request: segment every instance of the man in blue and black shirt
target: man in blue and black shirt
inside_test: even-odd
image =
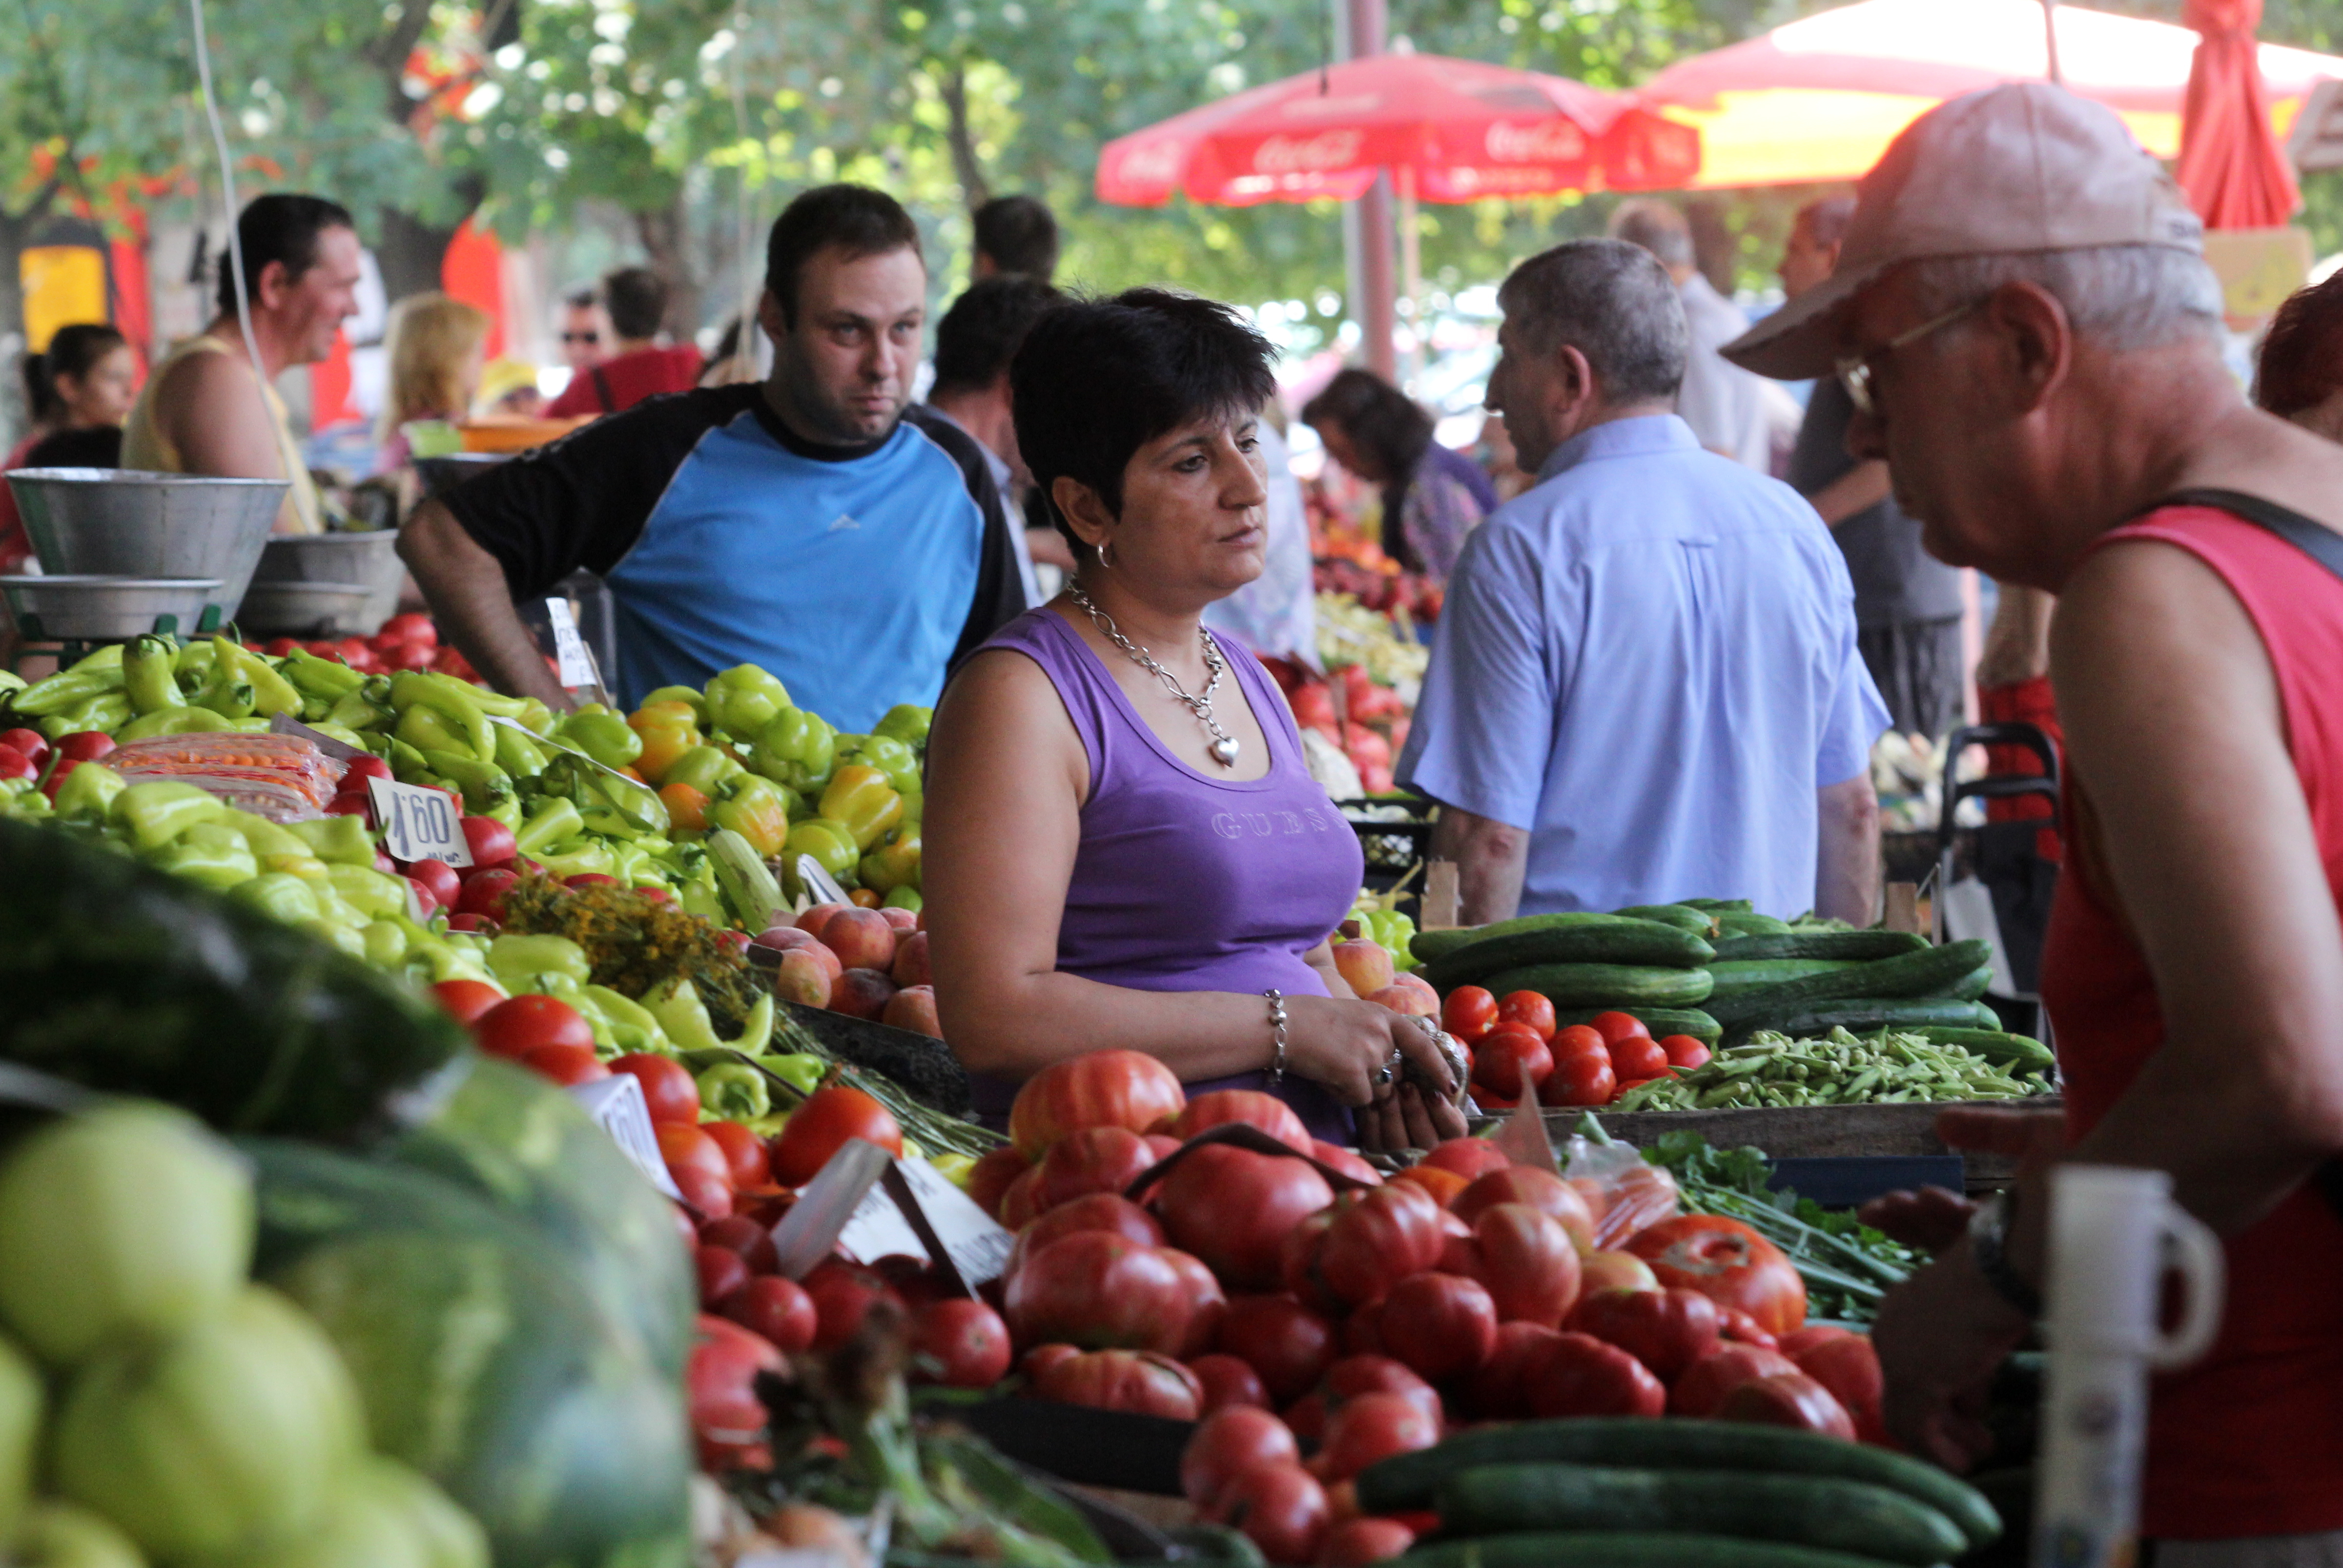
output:
[[[948,422],[908,405],[921,349],[927,278],[915,226],[898,202],[869,187],[836,184],[800,195],[773,226],[759,322],[775,346],[774,371],[763,385],[712,387],[654,398],[477,477],[416,513],[398,546],[447,634],[498,689],[558,702],[562,693],[513,608],[582,566],[602,575],[616,600],[619,696],[630,707],[662,685],[699,685],[721,669],[749,662],[779,676],[798,703],[850,732],[867,730],[894,703],[934,701],[950,662],[1026,608],[1001,498],[975,441]]]

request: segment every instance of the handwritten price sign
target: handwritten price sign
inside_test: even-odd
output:
[[[370,776],[367,783],[376,819],[384,826],[383,849],[393,859],[403,862],[435,858],[454,868],[467,868],[473,863],[457,805],[442,791]]]

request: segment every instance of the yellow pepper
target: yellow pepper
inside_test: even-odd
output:
[[[690,706],[679,700],[650,702],[628,717],[628,723],[642,739],[643,749],[633,766],[644,779],[655,784],[662,780],[668,769],[686,752],[704,743]]]
[[[863,764],[851,764],[837,769],[820,799],[819,817],[840,823],[846,828],[858,851],[867,850],[903,818],[902,799],[880,769]]]

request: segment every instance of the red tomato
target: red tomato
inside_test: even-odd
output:
[[[1226,1286],[1238,1291],[1275,1289],[1281,1273],[1281,1249],[1286,1234],[1306,1216],[1329,1205],[1332,1190],[1312,1166],[1301,1160],[1209,1144],[1192,1150],[1162,1182],[1157,1207],[1172,1243],[1202,1260]]]
[[[1666,1389],[1643,1363],[1624,1351],[1582,1332],[1564,1332],[1533,1368],[1529,1399],[1533,1414],[1545,1418],[1574,1416],[1660,1416],[1665,1407]]]
[[[669,1174],[680,1193],[683,1202],[703,1219],[715,1219],[729,1216],[733,1211],[732,1192],[728,1181],[701,1166],[679,1166],[670,1164]]]
[[[1211,1510],[1228,1485],[1241,1474],[1268,1464],[1298,1463],[1300,1455],[1294,1434],[1277,1416],[1263,1409],[1239,1406],[1210,1412],[1198,1424],[1182,1451],[1179,1463],[1182,1494],[1198,1510]]]
[[[723,1183],[729,1191],[729,1164],[721,1147],[696,1125],[669,1121],[654,1122],[653,1132],[659,1145],[662,1156],[671,1171],[683,1168],[699,1171]]]
[[[1607,1044],[1615,1044],[1622,1040],[1639,1037],[1649,1038],[1649,1030],[1643,1021],[1624,1011],[1612,1010],[1597,1014],[1586,1026],[1594,1030]]]
[[[786,1353],[796,1353],[809,1349],[817,1330],[818,1319],[813,1301],[802,1286],[775,1273],[753,1277],[719,1305],[721,1314],[760,1335]]]
[[[1608,1043],[1608,1051],[1615,1079],[1621,1085],[1662,1076],[1669,1071],[1670,1065],[1664,1049],[1647,1035],[1629,1037]]]
[[[927,1303],[913,1313],[910,1327],[910,1347],[914,1359],[912,1380],[963,1388],[988,1388],[1006,1375],[1011,1362],[1011,1338],[998,1313],[979,1300],[946,1299]]]
[[[16,750],[38,766],[45,760],[52,746],[47,738],[35,729],[15,728],[0,732],[0,743]]]
[[[1784,1354],[1795,1360],[1809,1348],[1831,1339],[1844,1336],[1853,1331],[1833,1325],[1816,1324],[1802,1327],[1779,1337],[1775,1347]]]
[[[1715,1303],[1694,1291],[1671,1289],[1659,1291],[1598,1291],[1583,1298],[1569,1316],[1567,1327],[1624,1349],[1665,1381],[1719,1348]]]
[[[1211,1521],[1237,1529],[1255,1544],[1271,1563],[1308,1564],[1316,1558],[1318,1544],[1332,1524],[1329,1502],[1322,1483],[1295,1463],[1263,1464],[1238,1474],[1224,1489]]]
[[[1312,1156],[1321,1163],[1370,1187],[1383,1185],[1383,1176],[1356,1151],[1313,1139],[1312,1148]]]
[[[727,1159],[729,1182],[737,1191],[765,1186],[770,1182],[770,1172],[764,1143],[754,1131],[736,1121],[718,1121],[701,1124],[700,1131],[717,1143]]]
[[[815,1308],[818,1326],[809,1349],[819,1352],[832,1350],[852,1337],[872,1308],[883,1302],[897,1311],[904,1309],[901,1298],[877,1271],[831,1258],[818,1265],[801,1282]]]
[[[1491,1206],[1509,1203],[1526,1204],[1554,1218],[1581,1250],[1592,1250],[1595,1221],[1580,1191],[1553,1171],[1528,1165],[1510,1165],[1481,1175],[1454,1200],[1450,1211],[1469,1226]]]
[[[1671,1413],[1701,1418],[1713,1417],[1726,1395],[1741,1384],[1757,1378],[1800,1371],[1796,1365],[1777,1352],[1755,1346],[1728,1344],[1690,1364],[1674,1381],[1669,1393],[1668,1409]]]
[[[1724,1397],[1715,1412],[1718,1420],[1778,1425],[1816,1432],[1853,1441],[1856,1435],[1854,1422],[1845,1409],[1822,1384],[1804,1373],[1795,1372],[1757,1378],[1736,1386]]]
[[[31,758],[11,747],[0,744],[0,779],[35,779],[39,771],[38,767]]]
[[[488,1011],[506,1000],[505,996],[493,986],[479,980],[456,980],[436,983],[431,989],[435,999],[446,1012],[458,1023],[468,1027]]]
[[[426,859],[408,863],[405,875],[411,880],[418,882],[428,893],[436,908],[450,908],[461,898],[462,885],[454,869],[437,859]]]
[[[1516,1023],[1528,1029],[1543,1041],[1550,1042],[1555,1034],[1556,1023],[1554,1009],[1549,999],[1538,992],[1523,990],[1508,993],[1497,1004],[1497,1019],[1500,1023]]]
[[[1335,1360],[1335,1331],[1327,1319],[1284,1295],[1240,1295],[1229,1300],[1213,1348],[1243,1361],[1255,1371],[1272,1401],[1284,1404],[1310,1390]]]
[[[1195,1421],[1202,1405],[1202,1386],[1185,1366],[1167,1356],[1151,1352],[1112,1350],[1056,1355],[1038,1364],[1030,1356],[1026,1364],[1036,1398],[1184,1421]]]
[[[1397,1173],[1387,1185],[1411,1184],[1418,1186],[1430,1194],[1444,1211],[1470,1184],[1465,1178],[1446,1168],[1420,1163]]]
[[[1101,1231],[1118,1234],[1138,1246],[1161,1248],[1165,1243],[1162,1230],[1154,1218],[1134,1203],[1116,1193],[1101,1192],[1085,1195],[1056,1207],[1020,1229],[1004,1274],[1013,1275],[1030,1257],[1060,1238],[1082,1231]]]
[[[1557,1033],[1554,1070],[1539,1087],[1538,1101],[1544,1106],[1596,1106],[1607,1104],[1615,1094],[1617,1081],[1606,1047],[1594,1031],[1576,1025]]]
[[[1195,1357],[1187,1363],[1203,1389],[1203,1412],[1207,1415],[1229,1408],[1258,1408],[1266,1412],[1271,1402],[1257,1372],[1241,1358],[1217,1352]]]
[[[1036,1168],[1028,1168],[1012,1179],[1001,1194],[998,1220],[1004,1227],[1013,1231],[1021,1231],[1036,1217],[1031,1194],[1039,1173]]]
[[[526,1052],[520,1059],[524,1064],[557,1084],[565,1087],[610,1077],[609,1070],[590,1046],[582,1047],[566,1044],[548,1044],[537,1047]]]
[[[1835,1398],[1850,1415],[1857,1439],[1883,1444],[1886,1440],[1881,1412],[1883,1376],[1877,1355],[1867,1334],[1843,1333],[1806,1344],[1789,1357],[1797,1370],[1819,1383]]]
[[[365,779],[371,778],[393,779],[393,773],[387,759],[367,755],[351,759],[346,763],[342,789],[347,791],[354,789],[363,791]]]
[[[520,878],[508,868],[488,868],[475,870],[462,880],[462,889],[455,907],[459,912],[481,916],[501,922],[505,919],[504,895]]]
[[[1721,1307],[1719,1311],[1720,1322],[1720,1337],[1725,1342],[1754,1345],[1769,1350],[1782,1350],[1781,1342],[1775,1336],[1758,1326],[1754,1318],[1738,1309]]]
[[[1552,1043],[1558,1061],[1565,1050],[1601,1050],[1607,1057],[1609,1042],[1600,1031],[1586,1024],[1573,1024],[1558,1030]]]
[[[472,1026],[479,1048],[488,1053],[518,1060],[538,1046],[558,1044],[578,1046],[590,1051],[594,1044],[591,1029],[582,1015],[564,1001],[549,996],[528,994],[502,1000],[479,1016]]]
[[[1717,1304],[1746,1312],[1763,1330],[1779,1336],[1800,1327],[1805,1316],[1805,1289],[1795,1268],[1775,1244],[1744,1222],[1719,1216],[1679,1214],[1633,1234],[1624,1249],[1644,1259],[1663,1285],[1685,1287],[1711,1297]]]
[[[1500,1324],[1492,1354],[1474,1375],[1470,1389],[1472,1412],[1484,1420],[1512,1420],[1526,1418],[1531,1412],[1530,1398],[1534,1372],[1539,1362],[1563,1337],[1557,1331],[1544,1324],[1517,1321]]]
[[[55,742],[55,749],[62,757],[78,762],[102,758],[116,749],[116,743],[111,736],[101,731],[75,731],[65,735]]]
[[[865,1091],[840,1084],[817,1089],[789,1117],[768,1147],[774,1179],[784,1186],[802,1186],[814,1177],[846,1141],[859,1138],[878,1145],[898,1158],[903,1153],[900,1128],[884,1105]]]
[[[1486,1289],[1475,1281],[1441,1272],[1423,1272],[1403,1281],[1384,1298],[1378,1314],[1378,1328],[1394,1356],[1428,1381],[1435,1383],[1474,1372],[1493,1351],[1498,1322],[1495,1306]]]
[[[1475,1047],[1472,1072],[1472,1083],[1509,1103],[1517,1102],[1526,1094],[1534,1094],[1554,1070],[1554,1060],[1546,1042],[1533,1030],[1523,1024],[1502,1022],[1486,1033]]]
[[[1704,1041],[1690,1035],[1678,1034],[1667,1037],[1659,1042],[1669,1065],[1683,1072],[1687,1072],[1705,1064],[1710,1060],[1711,1052]]]
[[[688,1069],[673,1058],[651,1052],[639,1052],[619,1056],[610,1062],[611,1070],[632,1075],[639,1081],[653,1124],[670,1122],[696,1127],[700,1109],[699,1090]]]
[[[1440,1440],[1440,1422],[1403,1394],[1369,1392],[1348,1400],[1330,1413],[1321,1452],[1325,1480],[1346,1481],[1371,1464],[1395,1454],[1429,1448]]]
[[[695,1249],[694,1259],[698,1281],[699,1298],[703,1309],[709,1309],[749,1282],[750,1276],[746,1261],[738,1251],[727,1248],[704,1244]]]
[[[740,1254],[752,1274],[772,1273],[777,1267],[777,1258],[769,1227],[744,1214],[736,1214],[709,1221],[699,1228],[698,1240],[700,1244],[728,1248]]]
[[[1443,1244],[1438,1205],[1415,1183],[1396,1182],[1359,1194],[1347,1194],[1335,1204],[1323,1242],[1314,1261],[1314,1281],[1341,1303],[1359,1307],[1383,1299],[1401,1280],[1435,1265]]]
[[[689,1421],[699,1443],[704,1462],[740,1456],[764,1432],[769,1417],[752,1385],[759,1371],[786,1372],[786,1361],[773,1345],[735,1322],[702,1313],[698,1319],[687,1373]]]
[[[1041,1158],[1031,1196],[1037,1214],[1045,1213],[1071,1200],[1093,1194],[1122,1193],[1157,1161],[1144,1137],[1125,1128],[1111,1126],[1081,1129],[1058,1140]]]
[[[1020,1343],[1065,1342],[1087,1349],[1142,1349],[1174,1354],[1183,1346],[1193,1305],[1184,1276],[1158,1249],[1139,1245],[1111,1231],[1086,1230],[1061,1238],[1030,1253],[1006,1287],[1004,1302],[1006,1319]]]
[[[1321,1385],[1326,1402],[1338,1407],[1343,1402],[1373,1392],[1400,1394],[1415,1402],[1435,1423],[1444,1418],[1439,1392],[1404,1363],[1381,1353],[1364,1352],[1347,1354],[1328,1369]]]
[[[1178,1355],[1185,1362],[1212,1348],[1226,1311],[1226,1299],[1218,1281],[1202,1262],[1187,1252],[1167,1246],[1158,1250],[1182,1277],[1191,1310],[1188,1330]]]
[[[414,901],[418,911],[420,920],[427,922],[443,907],[428,883],[412,877],[405,877],[413,890]]]
[[[461,819],[461,827],[475,867],[491,869],[509,866],[518,856],[513,829],[496,819],[480,816],[467,816]]]
[[[1256,1126],[1302,1154],[1312,1154],[1312,1138],[1296,1113],[1282,1101],[1262,1091],[1235,1090],[1209,1091],[1190,1101],[1172,1123],[1171,1136],[1183,1141],[1214,1126],[1238,1121]]]
[[[1493,995],[1483,988],[1467,985],[1459,987],[1451,992],[1443,1003],[1441,1017],[1443,1030],[1471,1045],[1498,1020],[1497,1002]]]
[[[1486,1173],[1509,1168],[1513,1161],[1488,1139],[1467,1136],[1445,1140],[1428,1151],[1422,1161],[1423,1165],[1453,1171],[1469,1182]]]
[[[1405,1523],[1390,1517],[1356,1517],[1333,1523],[1322,1542],[1318,1562],[1325,1568],[1363,1568],[1402,1557],[1416,1541],[1416,1533]]]
[[[1482,1211],[1473,1228],[1477,1266],[1471,1272],[1488,1291],[1500,1322],[1525,1321],[1557,1327],[1576,1300],[1581,1286],[1578,1253],[1568,1232],[1552,1216],[1523,1203],[1496,1203]]]
[[[1030,1169],[1030,1163],[1012,1147],[1004,1145],[990,1151],[979,1159],[970,1171],[967,1192],[989,1216],[999,1219],[1001,1199],[1011,1182]]]
[[[1061,1136],[1084,1127],[1112,1125],[1142,1134],[1181,1112],[1186,1094],[1171,1070],[1156,1059],[1131,1050],[1096,1050],[1055,1062],[1029,1080],[1011,1102],[1010,1140],[1030,1161],[1038,1161]]]
[[[1282,1413],[1282,1418],[1299,1441],[1314,1444],[1322,1439],[1325,1421],[1325,1400],[1321,1393],[1314,1392],[1290,1405]]]

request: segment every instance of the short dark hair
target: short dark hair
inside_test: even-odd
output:
[[[990,257],[1001,273],[1027,276],[1047,283],[1052,277],[1059,258],[1060,240],[1057,224],[1048,206],[1033,196],[1019,195],[997,197],[983,204],[972,216],[974,251]]]
[[[591,309],[599,303],[599,297],[595,288],[588,286],[580,286],[568,291],[562,297],[562,304],[565,308],[575,309]]]
[[[1435,433],[1433,417],[1396,387],[1369,370],[1349,367],[1340,371],[1302,408],[1301,419],[1317,428],[1331,421],[1382,469],[1378,481],[1405,488]]]
[[[1036,320],[1048,311],[1065,303],[1065,296],[1048,283],[1025,276],[1001,276],[977,281],[955,301],[938,324],[934,357],[934,390],[940,393],[979,391],[992,385],[1006,371]]]
[[[2322,403],[2343,384],[2343,272],[2289,296],[2274,317],[2260,347],[2254,384],[2254,401],[2266,411],[2285,418]]]
[[[53,417],[64,410],[64,401],[55,385],[57,376],[84,377],[100,361],[127,341],[118,329],[106,324],[75,323],[55,329],[44,353],[25,355],[22,367],[29,415],[36,423]]]
[[[1805,222],[1812,243],[1821,247],[1843,243],[1857,207],[1857,199],[1850,194],[1816,198],[1800,207],[1795,216],[1794,222]]]
[[[890,196],[871,187],[848,183],[837,183],[808,190],[793,199],[775,221],[769,236],[765,286],[775,297],[786,324],[795,326],[798,287],[805,263],[817,252],[834,246],[854,259],[907,249],[921,255],[920,234],[910,214]]]
[[[339,204],[313,195],[274,193],[258,196],[246,206],[237,220],[236,239],[243,255],[246,300],[257,299],[262,273],[271,262],[283,265],[287,282],[297,279],[317,263],[319,236],[329,228],[356,228],[352,214]],[[233,315],[237,307],[234,266],[226,251],[219,259],[216,297],[221,315]]]
[[[1567,344],[1584,354],[1605,400],[1613,404],[1674,399],[1681,387],[1690,341],[1680,297],[1668,273],[1651,251],[1624,239],[1581,239],[1559,245],[1519,265],[1501,286],[1498,298],[1507,322],[1526,351],[1546,357]]]
[[[1140,447],[1195,420],[1231,410],[1256,411],[1274,393],[1273,350],[1262,336],[1225,304],[1157,288],[1134,288],[1110,298],[1071,302],[1044,313],[1034,322],[1011,367],[1018,447],[1045,498],[1060,476],[1074,478],[1095,491],[1111,513],[1120,515],[1124,471]],[[1081,548],[1052,501],[1048,509],[1053,524]]]
[[[39,441],[25,454],[25,466],[32,467],[119,468],[125,432],[118,426],[100,426],[55,432]]]
[[[666,313],[670,291],[665,278],[645,267],[626,267],[612,270],[601,279],[600,295],[617,337],[626,339],[648,339],[659,333]]]

